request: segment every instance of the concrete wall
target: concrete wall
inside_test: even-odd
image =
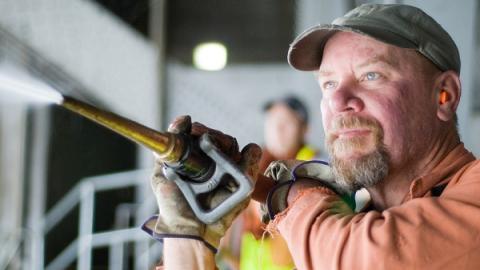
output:
[[[0,25],[58,67],[72,76],[86,87],[87,94],[94,97],[115,111],[154,127],[159,125],[157,102],[158,83],[157,64],[158,53],[154,45],[110,13],[97,4],[89,1],[75,0],[68,1],[58,0],[1,0],[0,5]]]
[[[304,74],[307,78],[299,77],[287,64],[279,65],[246,65],[230,66],[220,72],[206,72],[174,63],[169,63],[167,74],[167,87],[168,91],[167,100],[168,108],[166,116],[169,123],[176,115],[190,114],[194,121],[198,121],[236,136],[241,146],[250,142],[263,143],[263,117],[262,108],[265,103],[271,99],[280,97],[289,93],[295,93],[307,103],[310,109],[312,121],[312,129],[309,136],[311,142],[321,147],[323,143],[323,135],[320,129],[321,125],[318,102],[321,94],[316,88],[316,84],[312,74]]]

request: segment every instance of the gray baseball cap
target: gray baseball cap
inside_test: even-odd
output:
[[[457,46],[449,34],[435,20],[420,9],[412,6],[396,4],[389,5],[381,4],[364,4],[352,10],[343,16],[336,19],[330,24],[324,24],[313,26],[299,35],[290,46],[288,53],[288,61],[291,66],[299,70],[307,71],[319,69],[322,59],[324,46],[330,37],[337,32],[342,31],[352,32],[368,36],[383,42],[400,47],[414,49],[431,61],[442,71],[453,70],[460,74],[460,58]]]

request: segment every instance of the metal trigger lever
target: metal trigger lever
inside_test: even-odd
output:
[[[200,150],[213,160],[214,164],[213,171],[210,178],[203,182],[194,182],[176,173],[175,170],[167,166],[164,167],[164,174],[167,179],[174,181],[182,192],[198,219],[207,224],[213,223],[221,218],[232,210],[236,206],[247,198],[253,190],[254,186],[254,181],[240,170],[241,169],[216,147],[208,135],[204,133],[199,140]],[[227,184],[234,184],[234,190],[222,201],[217,205],[210,208],[205,207],[205,203],[201,200],[208,196],[208,193]],[[226,181],[232,181],[235,183],[229,183]]]

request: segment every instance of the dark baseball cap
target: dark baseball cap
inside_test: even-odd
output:
[[[309,120],[309,117],[307,108],[301,100],[295,96],[291,95],[285,97],[267,102],[264,106],[263,109],[265,111],[269,110],[273,105],[278,104],[282,104],[286,105],[289,109],[296,113],[305,124],[307,124]]]
[[[432,62],[442,71],[453,70],[459,74],[461,65],[459,52],[455,43],[449,34],[435,20],[420,9],[412,6],[399,4],[364,4],[352,10],[343,16],[336,19],[330,24],[324,24],[313,26],[299,35],[290,46],[288,53],[288,61],[291,66],[299,70],[308,71],[318,69],[321,63],[325,44],[332,35],[340,31],[352,32],[371,37],[382,42],[403,48],[409,48],[414,49]]]

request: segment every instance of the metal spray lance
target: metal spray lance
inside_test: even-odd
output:
[[[254,188],[253,181],[247,176],[217,148],[206,134],[200,137],[198,144],[187,135],[156,131],[138,123],[110,112],[103,110],[81,101],[65,96],[60,105],[72,111],[98,123],[127,138],[156,152],[161,160],[165,162],[164,173],[167,178],[175,182],[182,192],[197,217],[205,223],[213,223],[221,218],[251,194]],[[218,205],[211,209],[206,209],[202,204],[200,198],[221,185],[225,175],[229,175],[235,180],[238,187],[230,196]]]

